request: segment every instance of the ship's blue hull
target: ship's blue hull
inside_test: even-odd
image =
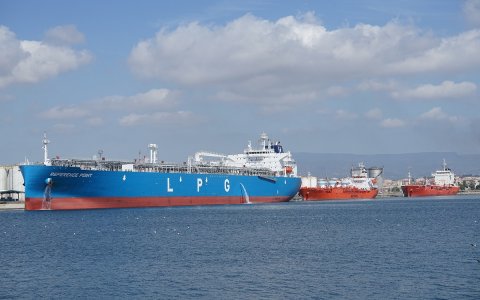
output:
[[[292,177],[270,177],[224,174],[173,173],[153,172],[121,171],[85,170],[76,167],[50,166],[41,165],[26,165],[20,166],[25,182],[25,197],[27,210],[53,209],[83,209],[129,207],[143,207],[189,205],[224,204],[231,204],[287,201],[294,197],[299,190],[301,182],[300,178]]]

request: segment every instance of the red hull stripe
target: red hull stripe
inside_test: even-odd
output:
[[[406,186],[402,186],[402,191],[405,197],[420,197],[433,196],[456,195],[459,191],[459,186],[426,186],[408,185]]]
[[[96,209],[107,208],[122,208],[145,207],[185,206],[206,205],[239,204],[247,203],[244,198],[236,196],[237,197],[137,197],[133,198],[129,197],[106,197],[84,198],[55,198],[49,203],[40,198],[25,198],[25,210],[42,210],[46,209],[57,210]],[[263,203],[284,202],[289,201],[291,197],[249,197],[249,203]]]
[[[372,199],[376,197],[378,193],[378,189],[368,190],[355,189],[341,188],[300,188],[300,194],[304,200],[309,201],[337,200],[342,200],[365,199]]]

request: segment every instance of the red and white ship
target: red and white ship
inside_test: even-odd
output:
[[[444,159],[443,164],[443,170],[438,170],[432,174],[433,178],[433,183],[425,180],[424,184],[412,183],[412,179],[409,171],[409,175],[408,182],[401,186],[402,192],[405,197],[418,197],[433,196],[452,195],[456,195],[459,190],[459,186],[455,184],[455,174],[448,168]]]
[[[317,180],[317,178],[312,176],[302,177],[302,184],[299,193],[305,201],[341,200],[366,199],[372,199],[376,197],[378,193],[377,183],[383,171],[383,168],[372,168],[367,171],[363,163],[360,163],[358,167],[351,170],[351,177],[339,179],[333,179],[329,180],[323,179]]]

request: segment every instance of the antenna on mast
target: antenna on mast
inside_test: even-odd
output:
[[[98,160],[104,160],[103,155],[104,151],[101,149],[99,149],[97,153],[98,153]]]

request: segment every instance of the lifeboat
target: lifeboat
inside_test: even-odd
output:
[[[293,172],[293,168],[290,166],[286,166],[285,169],[285,173],[287,174],[291,174]]]

